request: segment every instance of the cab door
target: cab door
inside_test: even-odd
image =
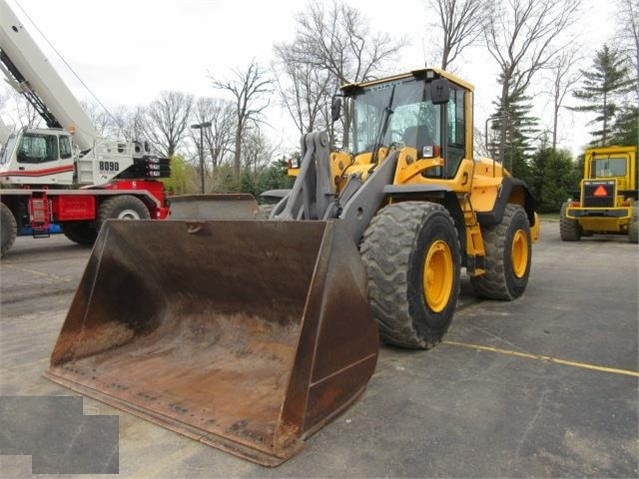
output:
[[[11,177],[13,183],[28,184],[70,184],[73,180],[74,165],[70,137],[65,132],[51,132],[45,131],[27,131],[23,133],[20,143],[16,151],[16,159],[11,172],[7,172]]]

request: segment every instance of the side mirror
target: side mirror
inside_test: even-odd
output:
[[[340,119],[341,115],[341,109],[342,101],[340,97],[333,96],[331,106],[331,115],[332,121],[333,123]]]
[[[448,81],[444,78],[439,78],[431,82],[431,97],[433,104],[438,105],[445,104],[449,102],[450,96],[450,86]]]

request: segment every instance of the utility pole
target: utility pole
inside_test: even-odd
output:
[[[211,121],[207,122],[203,122],[199,124],[191,125],[191,128],[200,130],[200,146],[199,150],[200,156],[200,187],[201,193],[205,193],[205,189],[204,166],[204,160],[203,137],[203,129],[211,127]]]

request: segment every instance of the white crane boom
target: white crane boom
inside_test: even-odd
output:
[[[74,133],[74,141],[81,150],[87,150],[93,148],[96,139],[100,137],[92,122],[68,87],[53,67],[51,63],[24,27],[5,0],[0,0],[0,67],[12,87],[40,105],[39,111],[49,127],[60,127]]]

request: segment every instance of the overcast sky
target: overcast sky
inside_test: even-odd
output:
[[[289,0],[270,1],[248,0],[111,0],[107,1],[77,0],[17,0],[19,4],[92,91],[108,108],[149,103],[164,90],[178,90],[200,96],[221,96],[210,85],[209,75],[230,79],[232,69],[244,69],[254,57],[264,66],[270,64],[273,44],[292,40],[295,32],[294,15],[305,7],[306,2]],[[372,26],[406,38],[410,43],[397,63],[396,72],[423,66],[425,58],[434,58],[428,27],[429,20],[424,0],[393,0],[389,2],[369,0],[347,0],[370,19]],[[493,111],[492,102],[499,93],[496,63],[485,50],[472,49],[452,65],[457,74],[475,85],[476,125],[482,129],[485,118]],[[584,9],[577,29],[583,41],[584,68],[590,64],[593,52],[614,34],[614,2],[607,0],[584,0]],[[565,112],[562,116],[561,144],[577,154],[588,139],[585,114]],[[299,144],[295,129],[282,131],[281,125],[287,124],[286,115],[274,106],[268,117],[277,128],[269,135],[285,146]],[[538,85],[530,93],[536,97],[537,112],[546,126],[550,124],[550,104],[539,92],[542,88]],[[79,99],[90,97],[51,53],[53,62]],[[6,0],[39,43],[43,43],[14,1]]]

